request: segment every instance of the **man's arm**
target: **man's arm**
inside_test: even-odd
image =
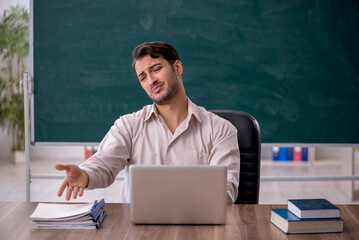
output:
[[[95,154],[79,166],[81,170],[85,171],[88,174],[89,180],[87,188],[91,189],[107,187],[113,183],[117,175],[125,166],[130,158],[130,154],[132,145],[132,132],[131,117],[125,116],[117,120],[106,135],[100,144],[97,153]]]
[[[71,196],[75,199],[79,196],[82,196],[85,188],[93,189],[96,188],[105,188],[113,183],[117,175],[124,167],[127,163],[127,159],[130,157],[131,141],[131,129],[130,122],[127,118],[120,117],[111,128],[102,141],[100,145],[97,153],[79,166],[75,165],[64,165],[58,164],[54,166],[59,171],[66,170],[66,176],[58,191],[58,196],[61,196],[66,188],[66,200],[70,200]]]
[[[238,195],[239,176],[240,168],[240,153],[238,145],[237,132],[236,128],[228,122],[220,123],[215,130],[215,139],[213,147],[209,157],[210,161],[210,165],[221,165],[227,167],[227,202],[230,204],[235,202]]]

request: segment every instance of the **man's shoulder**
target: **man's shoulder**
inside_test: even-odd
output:
[[[150,105],[146,105],[141,109],[135,112],[126,114],[121,117],[134,118],[145,118],[152,112],[153,106],[154,105],[148,104]]]
[[[194,106],[199,116],[200,116],[202,123],[206,125],[210,125],[213,129],[221,129],[225,128],[232,131],[236,131],[236,129],[233,124],[229,121],[221,117],[209,110],[207,110],[203,107],[195,105]]]
[[[125,114],[119,117],[116,121],[117,122],[121,121],[122,122],[127,122],[132,124],[136,124],[140,122],[144,122],[150,115],[152,111],[152,105],[145,105],[143,108],[135,112]]]

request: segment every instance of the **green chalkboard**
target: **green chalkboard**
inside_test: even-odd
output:
[[[230,109],[248,112],[256,118],[261,126],[262,143],[359,143],[359,10],[358,1],[323,1],[303,0],[279,1],[258,0],[193,0],[189,1],[173,0],[75,0],[33,0],[33,13],[34,143],[71,143],[100,142],[116,119],[123,114],[134,112],[151,103],[131,70],[131,53],[133,48],[141,42],[159,40],[168,41],[178,49],[184,68],[183,78],[187,94],[192,101],[208,109]]]

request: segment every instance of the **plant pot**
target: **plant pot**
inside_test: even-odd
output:
[[[14,159],[14,163],[17,164],[24,164],[25,162],[26,156],[25,151],[15,151],[14,153],[13,151]]]

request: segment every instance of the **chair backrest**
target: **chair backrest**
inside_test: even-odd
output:
[[[210,110],[215,114],[229,121],[237,128],[238,134],[238,143],[240,151],[240,178],[238,190],[238,196],[234,204],[258,204],[259,197],[260,175],[261,144],[260,126],[254,117],[247,113],[239,111],[225,110]]]

